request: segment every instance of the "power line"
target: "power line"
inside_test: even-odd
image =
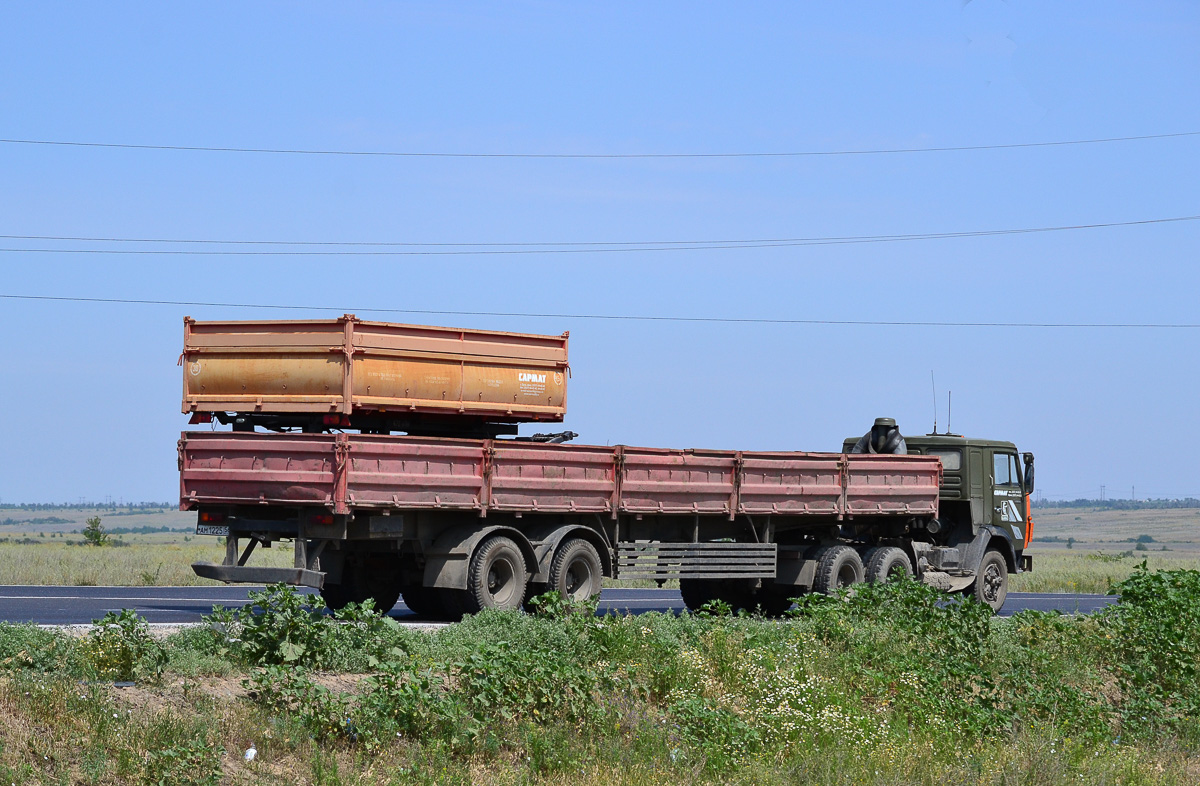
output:
[[[710,159],[733,158],[783,158],[874,155],[1016,149],[1100,144],[1200,136],[1200,130],[1169,133],[1040,142],[956,146],[767,152],[665,153],[511,153],[475,152],[360,151],[320,149],[263,148],[144,144],[32,139],[0,139],[5,144],[141,150],[331,156],[374,156],[408,158],[517,159]]]
[[[1117,222],[935,233],[729,240],[663,241],[603,241],[456,243],[381,242],[365,241],[287,241],[188,239],[116,238],[66,236],[0,235],[2,239],[74,242],[303,246],[326,246],[325,250],[249,250],[233,249],[211,250],[172,249],[70,248],[0,248],[0,252],[17,253],[107,254],[124,255],[253,256],[438,256],[607,253],[646,251],[694,251],[898,242],[1028,234],[1199,221],[1200,215],[1185,216]],[[348,246],[390,247],[390,250],[342,250]],[[410,250],[392,250],[401,247]]]
[[[381,308],[348,308],[337,306],[327,306],[137,299],[33,295],[0,293],[0,299],[84,303],[177,306],[308,311],[327,311],[347,313],[387,313],[432,316],[454,316],[656,322],[687,323],[854,326],[923,327],[1055,328],[1098,329],[1198,329],[1200,323],[1098,323],[910,321],[750,318],[599,314],[584,314]]]

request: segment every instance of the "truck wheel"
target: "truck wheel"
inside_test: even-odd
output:
[[[401,595],[401,588],[394,580],[386,579],[378,582],[373,588],[370,596],[374,602],[375,610],[381,615],[386,615],[397,603]]]
[[[792,598],[802,594],[801,587],[791,586],[776,585],[772,586],[765,586],[755,593],[755,603],[765,617],[778,617],[784,615],[793,605]]]
[[[402,587],[401,596],[406,606],[415,614],[420,617],[432,619],[439,619],[446,614],[439,594],[436,588],[428,588],[418,585]]]
[[[602,584],[603,569],[599,554],[591,543],[581,538],[573,538],[568,540],[559,547],[551,563],[548,574],[548,591],[558,591],[566,600],[582,601],[600,593]]]
[[[901,548],[890,546],[871,548],[866,554],[865,565],[865,577],[867,582],[874,583],[881,583],[901,578],[910,578],[914,575],[911,561],[906,552]]]
[[[707,603],[718,600],[728,604],[733,612],[744,609],[750,612],[756,606],[755,593],[746,580],[728,579],[691,579],[681,578],[679,582],[681,595],[685,604],[690,611],[698,611]]]
[[[363,566],[360,562],[347,559],[343,568],[341,584],[326,584],[321,591],[321,595],[325,599],[327,608],[331,611],[337,611],[342,609],[350,603],[361,603],[373,594],[365,579]]]
[[[833,594],[838,590],[863,581],[864,569],[861,558],[856,550],[846,545],[822,546],[816,550],[815,556],[817,563],[813,587],[814,591],[826,594]]]
[[[325,602],[327,608],[332,611],[340,610],[349,602],[346,598],[345,593],[341,584],[326,584],[321,588],[320,593]]]
[[[471,558],[468,571],[467,588],[460,600],[463,614],[473,614],[485,608],[512,610],[521,608],[525,593],[527,577],[524,559],[518,546],[507,536],[495,535],[486,539],[477,548]]]
[[[1002,608],[1006,600],[1008,585],[1008,570],[1004,557],[999,551],[989,550],[984,555],[981,561],[973,588],[973,595],[976,600],[991,607],[996,613]]]

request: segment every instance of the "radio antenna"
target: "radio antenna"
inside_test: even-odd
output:
[[[950,424],[952,396],[952,391],[948,391],[947,423],[947,434],[951,433]]]
[[[933,435],[938,435],[937,416],[937,410],[936,387],[934,376],[934,372],[931,368],[931,385],[933,396],[934,413],[933,424]]]

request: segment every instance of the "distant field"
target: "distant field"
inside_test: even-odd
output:
[[[190,567],[192,562],[204,560],[218,562],[224,558],[224,547],[216,537],[195,535],[195,514],[171,509],[162,509],[115,516],[110,510],[90,508],[27,511],[10,509],[0,510],[0,522],[10,519],[20,523],[0,524],[0,584],[93,586],[188,586],[214,583],[195,576]],[[111,539],[128,545],[97,547],[82,544],[81,532],[87,519],[98,515],[106,531],[169,527],[169,532],[111,534]],[[293,560],[291,547],[258,550],[254,554],[254,565],[289,566]],[[66,521],[53,522],[46,519],[61,519]]]
[[[225,550],[215,537],[194,535],[195,515],[168,508],[118,514],[106,509],[76,508],[31,511],[8,508],[0,510],[0,527],[0,584],[123,585],[193,585],[210,583],[193,575],[189,565],[197,560],[221,561]],[[1150,568],[1200,568],[1200,509],[1122,511],[1044,508],[1035,510],[1036,538],[1058,538],[1056,542],[1036,541],[1028,552],[1034,556],[1034,572],[1013,577],[1012,591],[1083,593],[1106,592],[1110,585],[1125,578],[1145,558]],[[168,527],[168,532],[113,535],[127,546],[98,548],[80,545],[85,520],[99,515],[106,530]],[[290,566],[291,549],[285,546],[255,551],[253,565]],[[1139,537],[1153,539],[1139,545]]]

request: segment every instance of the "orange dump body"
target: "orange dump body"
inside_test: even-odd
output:
[[[365,321],[349,315],[333,320],[277,321],[198,321],[185,317],[182,412],[187,413],[257,413],[351,415],[366,413],[391,413],[397,415],[448,415],[500,422],[561,422],[566,411],[567,351],[568,333],[556,336],[459,329]]]

